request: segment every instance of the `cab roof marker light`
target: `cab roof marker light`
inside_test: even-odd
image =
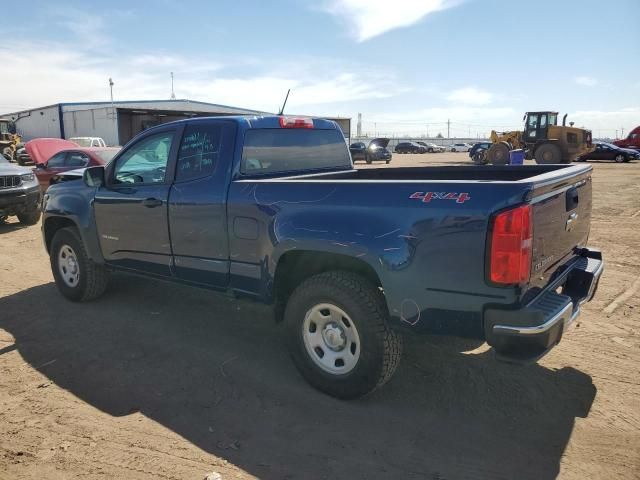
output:
[[[280,127],[285,128],[305,128],[310,129],[314,128],[313,118],[299,117],[289,117],[283,116],[279,118]]]

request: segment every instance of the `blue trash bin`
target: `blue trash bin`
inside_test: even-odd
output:
[[[523,165],[524,161],[525,154],[523,149],[518,149],[514,150],[510,150],[510,165]]]

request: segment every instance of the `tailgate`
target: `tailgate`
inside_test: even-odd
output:
[[[592,169],[589,167],[557,179],[534,184],[532,199],[533,215],[533,243],[530,285],[541,287],[547,284],[550,277],[557,268],[575,254],[575,247],[585,247],[590,229],[592,202],[592,186],[591,177]]]

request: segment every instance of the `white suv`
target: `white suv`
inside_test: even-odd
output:
[[[453,144],[448,147],[448,151],[455,152],[467,152],[470,150],[471,146],[467,144],[463,143],[457,143]]]

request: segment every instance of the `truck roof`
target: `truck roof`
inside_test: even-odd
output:
[[[281,118],[290,119],[309,119],[313,120],[313,128],[318,129],[340,129],[339,125],[334,121],[325,119],[320,117],[315,117],[296,115],[243,115],[239,116],[221,116],[201,117],[179,120],[162,124],[152,128],[161,127],[170,124],[188,123],[203,122],[213,120],[222,120],[233,121],[245,129],[262,128],[281,128],[280,121]]]

